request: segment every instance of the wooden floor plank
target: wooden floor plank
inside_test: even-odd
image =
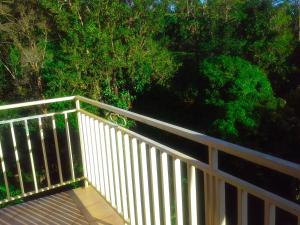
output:
[[[79,225],[120,225],[124,225],[124,220],[116,212],[91,186],[87,188],[80,188],[52,195],[35,200],[1,209],[0,210],[0,224],[8,225],[29,225],[33,224],[42,225],[51,225],[57,224],[62,225],[66,224]]]

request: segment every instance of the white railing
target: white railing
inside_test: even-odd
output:
[[[83,171],[83,178],[91,185],[95,187],[127,222],[132,225],[140,225],[161,224],[170,225],[175,223],[179,225],[188,224],[195,225],[204,219],[206,225],[226,225],[226,202],[231,200],[225,198],[225,185],[229,184],[237,188],[237,217],[238,225],[248,225],[248,195],[250,194],[264,201],[264,225],[276,225],[277,208],[284,210],[295,216],[300,225],[300,206],[295,203],[219,169],[219,153],[222,152],[287,175],[300,180],[300,165],[236,145],[157,120],[82,97],[76,96],[28,103],[0,106],[0,111],[43,104],[66,101],[76,101],[76,108],[62,112],[3,121],[0,124],[10,124],[13,140],[15,139],[13,125],[17,122],[24,122],[27,136],[29,154],[33,177],[35,173],[34,161],[32,155],[29,132],[26,124],[28,120],[38,120],[40,124],[40,137],[43,144],[43,130],[41,122],[42,117],[51,117],[59,180],[59,184],[52,184],[47,174],[48,186],[44,188],[39,188],[35,179],[34,181],[35,191],[27,192],[22,189],[22,178],[21,165],[17,166],[20,185],[23,193],[16,197],[10,197],[3,153],[0,147],[0,157],[5,184],[7,191],[7,198],[0,203],[23,197],[82,179],[75,176],[73,167],[72,144],[68,122],[68,114],[77,112]],[[84,103],[148,125],[207,146],[209,155],[208,163],[197,160],[173,149],[120,126],[83,109],[80,103]],[[59,148],[55,125],[55,114],[64,114],[69,157],[70,163],[71,180],[65,181],[63,179],[59,157]],[[12,145],[15,152],[16,163],[18,164],[18,148],[15,140]],[[184,199],[185,191],[185,176],[187,176],[187,189],[188,199]],[[202,206],[203,201],[199,197],[199,191],[204,197],[204,210]],[[44,154],[45,169],[47,167],[47,158]],[[44,153],[46,146],[42,144],[42,152]],[[199,213],[200,209],[204,211],[203,215]],[[186,205],[189,210],[185,211]]]

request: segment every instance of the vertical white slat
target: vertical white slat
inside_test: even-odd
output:
[[[117,154],[117,140],[116,135],[115,128],[111,128],[110,130],[111,138],[112,156],[113,161],[114,179],[116,195],[117,211],[121,213],[122,211],[121,195],[120,190],[120,181],[119,170],[119,166]]]
[[[204,197],[205,201],[204,199],[205,205],[205,224],[207,225],[211,225],[210,222],[210,192],[211,190],[209,188],[209,182],[210,178],[208,173],[204,173]]]
[[[176,207],[176,215],[177,225],[183,225],[183,214],[182,195],[182,182],[181,167],[181,163],[179,159],[173,159],[174,163],[174,167],[175,183],[174,181],[175,189]]]
[[[90,121],[90,117],[86,115],[85,118],[86,131],[87,145],[87,150],[86,155],[88,162],[87,160],[89,171],[89,176],[90,174],[89,181],[90,183],[94,185],[95,183],[95,173],[93,163],[93,155],[92,150],[93,146],[92,145],[91,130]]]
[[[150,156],[151,168],[152,186],[153,192],[152,199],[152,203],[154,211],[154,224],[159,225],[161,224],[160,219],[160,212],[161,206],[160,208],[159,189],[158,176],[157,157],[157,152],[155,147],[151,147],[150,150]]]
[[[44,163],[46,174],[46,176],[48,188],[51,186],[51,182],[50,179],[48,163],[46,151],[44,136],[44,130],[43,132],[42,122],[41,118],[38,118],[38,122],[39,126],[40,136],[42,148],[43,157]]]
[[[125,156],[126,166],[127,184],[128,196],[128,200],[130,216],[130,224],[132,225],[136,225],[135,213],[134,200],[133,189],[133,185],[132,168],[131,159],[130,142],[128,134],[125,134],[124,137]]]
[[[188,165],[188,177],[189,203],[189,216],[190,216],[189,220],[189,224],[192,225],[197,225],[198,221],[197,214],[197,202],[196,183],[196,168],[192,165]]]
[[[104,186],[104,181],[105,183],[104,176],[103,160],[102,155],[101,142],[99,122],[98,120],[95,120],[95,133],[97,149],[97,155],[98,165],[97,165],[100,177],[100,191],[103,196],[105,195]]]
[[[114,184],[113,167],[112,163],[113,163],[112,159],[111,148],[110,137],[109,126],[107,125],[105,125],[105,131],[106,147],[107,155],[108,171],[108,175],[109,181],[111,202],[112,206],[116,208],[115,190]]]
[[[147,225],[151,225],[151,217],[150,198],[148,176],[147,154],[146,149],[146,143],[142,142],[140,145],[141,149],[141,157],[142,175],[143,193],[144,204],[143,204],[145,219],[145,224]]]
[[[124,219],[127,220],[129,219],[128,210],[127,200],[126,183],[126,177],[124,161],[125,161],[124,157],[124,153],[122,135],[122,131],[118,130],[117,133],[118,152],[119,160],[119,164],[120,174],[121,184],[122,202],[123,211]]]
[[[29,131],[28,124],[27,120],[24,120],[25,127],[25,131],[26,135],[28,148],[30,160],[32,172],[32,173],[34,184],[36,194],[38,192],[38,188],[36,174],[34,161],[32,152],[32,148],[30,136]]]
[[[275,205],[270,203],[269,201],[265,200],[264,211],[264,225],[275,225],[276,215],[276,209]]]
[[[86,159],[85,154],[85,147],[83,134],[82,119],[80,111],[79,113],[80,107],[80,101],[78,100],[76,100],[76,109],[78,110],[77,115],[78,125],[79,129],[80,147],[81,154],[82,160],[83,171],[83,175],[85,179],[84,182],[84,186],[86,187],[88,186],[87,177]]]
[[[90,151],[91,157],[92,169],[94,174],[94,178],[92,182],[95,189],[99,191],[100,189],[99,176],[99,172],[97,168],[97,156],[96,147],[95,130],[95,120],[92,118],[89,119],[90,125],[90,129],[91,147],[91,153]]]
[[[17,146],[15,134],[13,124],[14,123],[10,123],[11,133],[13,144],[15,156],[17,167],[18,174],[20,186],[22,194],[24,194],[24,188],[21,169],[19,158]]]
[[[217,193],[216,204],[218,212],[217,211],[218,217],[218,224],[221,225],[226,225],[226,215],[225,197],[225,181],[216,178],[216,185],[217,185],[216,189]]]
[[[71,143],[70,134],[68,118],[68,114],[66,113],[64,113],[65,125],[67,141],[68,151],[69,155],[70,171],[73,182],[75,180],[75,176],[73,160],[72,147]]]
[[[248,225],[248,196],[247,192],[239,188],[238,189],[238,221],[238,225]]]
[[[4,180],[6,191],[7,199],[10,199],[10,192],[8,182],[6,169],[4,159],[2,147],[1,140],[0,141],[0,161],[3,174]]]
[[[61,165],[61,161],[59,149],[57,133],[56,126],[56,124],[54,116],[52,116],[52,124],[54,139],[56,155],[58,167],[58,169],[60,182],[62,185],[63,181],[62,170]]]
[[[225,203],[225,181],[221,180],[216,177],[209,175],[209,183],[208,181],[209,186],[208,189],[210,190],[209,193],[209,202],[210,200],[209,209],[210,223],[215,224],[226,225]],[[210,168],[212,172],[218,170],[218,150],[214,148],[211,146],[209,146],[209,162]]]
[[[163,202],[164,208],[163,213],[164,211],[164,217],[165,225],[171,225],[171,216],[170,197],[169,181],[168,162],[168,157],[167,153],[163,152],[161,155],[162,171],[162,177],[163,183],[162,181],[163,195]]]
[[[132,152],[133,156],[134,182],[135,198],[137,222],[138,225],[143,225],[142,206],[141,199],[140,180],[139,164],[138,149],[138,145],[137,140],[136,138],[132,138]]]
[[[111,201],[109,185],[108,170],[108,165],[107,160],[108,162],[107,156],[107,152],[106,148],[105,137],[104,125],[101,121],[100,124],[100,134],[101,146],[103,162],[104,174],[104,178],[105,196],[108,202],[110,202]]]
[[[90,183],[91,177],[91,173],[90,169],[91,165],[89,159],[89,147],[87,133],[87,129],[86,116],[83,114],[81,114],[82,120],[81,119],[82,125],[82,133],[83,139],[84,153],[83,157],[85,161],[86,169],[86,180],[85,185],[86,187],[89,181]]]

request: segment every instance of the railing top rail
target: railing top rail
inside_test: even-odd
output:
[[[75,96],[75,99],[89,104],[121,115],[134,120],[148,125],[168,132],[207,146],[212,147],[229,154],[246,160],[270,169],[283,173],[296,178],[300,180],[300,165],[280,158],[263,153],[244,147],[224,141],[220,139],[214,138],[204,134],[200,133],[164,122],[145,116],[119,108],[103,103],[80,96]]]
[[[71,101],[75,99],[75,96],[67,96],[69,97],[54,98],[52,99],[40,100],[28,102],[20,103],[5,105],[0,106],[0,111],[6,110],[19,108],[26,107],[34,106],[38,105],[54,103],[66,101]]]

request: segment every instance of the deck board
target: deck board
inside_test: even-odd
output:
[[[0,210],[0,224],[9,225],[50,225],[54,224],[65,225],[90,225],[124,225],[124,220],[115,211],[91,186],[87,188],[80,188],[52,195],[35,200],[1,209]]]

